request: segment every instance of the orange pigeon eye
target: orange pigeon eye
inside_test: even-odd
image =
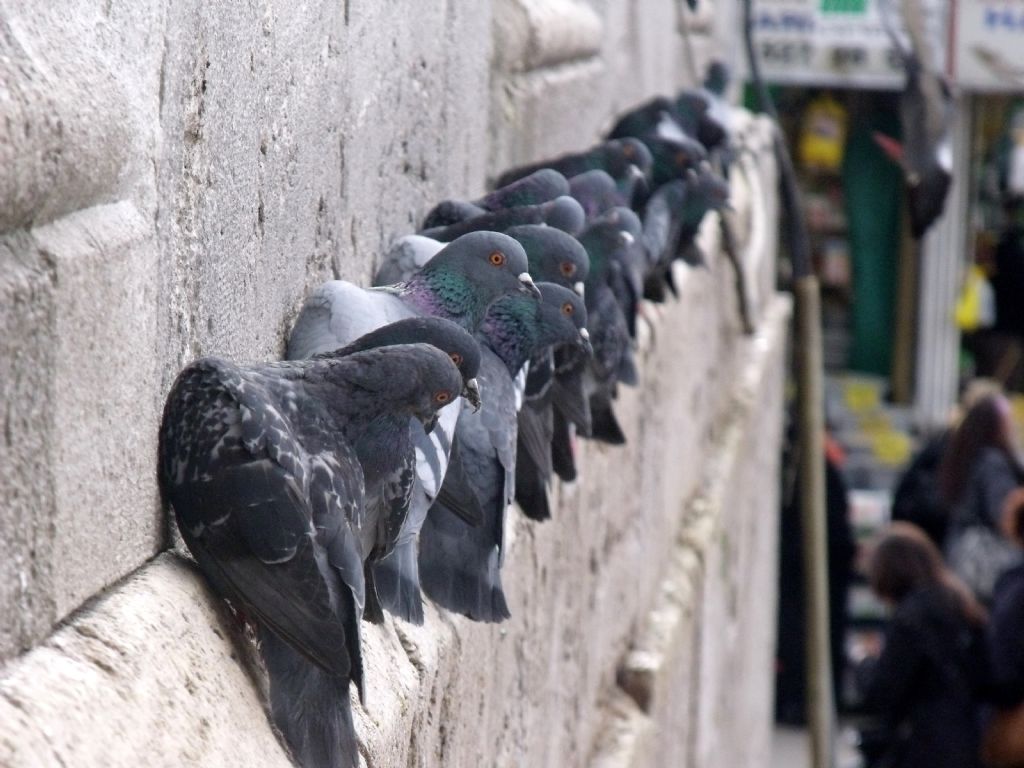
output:
[[[494,251],[489,256],[489,260],[492,265],[499,267],[504,265],[506,261],[506,257],[505,254],[499,251]]]
[[[571,315],[575,312],[572,304],[567,302],[567,303],[563,304],[562,309],[563,314],[567,315]]]
[[[463,359],[462,355],[458,353],[451,353],[450,357],[453,362],[456,366],[461,366]]]
[[[437,392],[434,396],[434,401],[439,404],[443,405],[449,402],[451,398],[451,393],[445,390]]]
[[[631,160],[634,156],[635,152],[635,148],[630,144],[626,144],[622,150],[624,157]]]
[[[576,270],[576,265],[571,262],[565,261],[560,264],[560,270],[564,277],[571,277],[575,274]]]
[[[685,152],[678,152],[675,156],[676,161],[678,165],[683,166],[687,164],[689,158]]]

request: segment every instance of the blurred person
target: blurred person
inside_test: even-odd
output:
[[[866,709],[880,717],[881,726],[868,741],[872,748],[864,750],[870,766],[877,768],[973,768],[981,765],[979,755],[980,738],[977,699],[987,678],[982,634],[986,612],[967,587],[944,565],[940,551],[917,525],[893,523],[875,545],[869,559],[868,576],[872,590],[893,609],[880,655],[862,666],[860,672]]]
[[[983,749],[987,766],[1024,766],[1024,563],[1002,573],[995,586],[989,623],[985,634],[990,667],[989,699],[996,707],[984,732]],[[1018,488],[1007,497],[1000,522],[1002,533],[1019,548],[1024,548],[1024,488]]]
[[[979,378],[971,381],[964,388],[958,404],[950,415],[949,426],[930,436],[915,454],[899,479],[894,493],[891,514],[893,520],[911,522],[923,529],[940,549],[944,551],[950,511],[939,490],[938,472],[952,435],[963,416],[975,404],[985,397],[1001,393],[1000,385],[992,380]]]
[[[1024,481],[1024,471],[1014,449],[1014,431],[1009,401],[1001,394],[991,394],[982,398],[970,408],[950,438],[938,472],[939,489],[942,500],[950,509],[950,522],[945,544],[946,557],[951,567],[983,602],[989,602],[996,579],[1004,571],[1021,561],[1021,553],[998,532],[998,525],[1004,502],[1011,491]]]

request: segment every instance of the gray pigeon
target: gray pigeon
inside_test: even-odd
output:
[[[477,414],[463,410],[456,431],[458,450],[451,455],[467,470],[461,475],[470,487],[453,489],[455,473],[447,475],[441,495],[431,508],[421,533],[419,559],[423,591],[441,606],[478,621],[497,622],[510,616],[499,576],[503,555],[505,510],[514,498],[517,427],[515,376],[533,353],[554,344],[587,344],[586,328],[579,322],[584,309],[579,297],[561,286],[541,284],[542,300],[538,303],[510,296],[493,304],[480,328],[479,337],[484,343],[480,374],[485,404]],[[453,491],[457,496],[472,494],[479,500],[484,517],[482,526],[470,526],[453,513],[447,500]]]
[[[400,237],[389,249],[373,279],[373,284],[379,286],[391,285],[404,281],[423,268],[430,259],[445,247],[445,243],[431,238],[413,234]]]
[[[516,207],[533,206],[550,201],[569,192],[569,186],[564,176],[552,169],[542,169],[530,175],[498,189],[473,202],[454,200],[445,200],[434,207],[424,219],[422,226],[424,231],[436,228],[442,228],[493,212]]]
[[[353,680],[363,696],[359,622],[364,603],[363,560],[359,539],[365,520],[363,463],[382,476],[403,465],[410,450],[408,419],[433,424],[440,408],[455,401],[464,382],[448,354],[427,344],[394,346],[308,361],[239,366],[218,358],[203,358],[181,372],[167,399],[160,431],[159,478],[162,495],[174,510],[183,539],[217,593],[259,624],[262,651],[270,682],[271,715],[299,764],[310,768],[357,767],[358,753],[349,704],[348,685]]]
[[[582,295],[584,283],[589,272],[589,258],[586,251],[576,238],[557,228],[540,225],[524,225],[507,229],[506,234],[516,239],[525,250],[528,260],[530,275],[538,282],[549,282],[561,285]]]
[[[405,318],[428,315],[450,319],[469,331],[475,331],[492,301],[507,294],[539,295],[528,273],[525,252],[514,239],[494,232],[475,232],[460,237],[437,253],[423,269],[397,285],[366,289],[344,281],[331,281],[320,286],[306,301],[288,341],[288,358],[298,359],[337,348],[382,325]],[[392,553],[372,566],[377,594],[384,609],[412,623],[422,623],[423,617],[416,563],[416,538],[429,507],[437,495],[446,474],[459,407],[443,410],[438,426],[429,436],[416,424],[410,425],[417,448],[416,484],[409,513]],[[465,504],[456,507],[461,510],[472,507]]]
[[[568,196],[561,196],[553,200],[535,205],[529,205],[497,210],[447,226],[423,230],[418,234],[438,240],[447,242],[469,232],[484,230],[502,232],[513,226],[528,224],[545,224],[576,235],[583,228],[585,217],[582,209],[577,201]]]

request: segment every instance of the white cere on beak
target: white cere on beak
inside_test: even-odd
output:
[[[584,297],[585,287],[584,282],[580,281],[575,283],[574,283],[573,287],[575,291],[579,296]]]
[[[523,272],[517,277],[521,282],[529,286],[533,286],[534,282],[532,278],[528,272]]]
[[[590,336],[589,331],[585,328],[580,328],[580,336],[586,341],[590,341]]]
[[[631,245],[635,240],[634,236],[630,232],[626,231],[622,231],[621,235],[623,242],[627,245]]]

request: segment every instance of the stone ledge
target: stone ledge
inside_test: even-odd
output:
[[[703,606],[709,598],[708,581],[722,580],[707,566],[724,528],[737,514],[726,506],[732,489],[742,483],[749,468],[750,438],[767,411],[758,412],[758,389],[771,371],[781,366],[790,309],[790,301],[778,295],[760,319],[761,331],[748,343],[752,353],[730,399],[735,403],[736,415],[708,449],[705,478],[698,496],[691,500],[654,604],[645,618],[619,668],[616,681],[619,692],[611,694],[605,720],[607,737],[594,764],[606,768],[629,768],[633,766],[681,764],[688,753],[693,765],[733,765],[723,761],[703,762],[693,760],[697,709],[687,698],[699,688],[699,669],[710,650],[700,648]],[[736,620],[750,629],[762,617],[746,612]],[[772,590],[761,582],[748,583],[740,579],[739,590]],[[773,531],[763,531],[764,521],[753,521],[751,534],[772,536]],[[739,566],[737,552],[724,564],[731,568]],[[774,529],[775,515],[766,520]],[[727,636],[719,642],[731,642]]]
[[[600,50],[604,29],[602,20],[593,9],[579,0],[502,0],[496,3],[493,17],[495,49],[495,61],[500,69],[508,73],[523,72],[596,55]]]
[[[751,445],[752,387],[765,378],[777,379],[787,302],[776,298],[758,336],[742,344],[741,369],[720,406],[739,411],[702,456],[711,462],[696,483],[705,513],[673,522],[682,486],[671,484],[660,497],[640,474],[633,476],[651,505],[673,496],[677,501],[646,512],[642,530],[608,512],[618,509],[628,518],[645,508],[630,506],[631,489],[564,487],[554,521],[537,527],[511,512],[513,534],[505,575],[514,617],[506,626],[482,626],[429,608],[425,626],[415,627],[389,620],[382,627],[365,626],[368,705],[354,707],[363,752],[369,766],[470,765],[659,766],[646,758],[692,731],[694,713],[673,698],[693,695],[695,638],[708,578],[719,578],[707,565],[713,554],[725,490]],[[191,566],[166,553],[81,611],[42,646],[10,664],[0,678],[0,764],[18,768],[46,764],[170,767],[189,763],[289,766],[265,719],[258,680],[246,671],[247,646],[232,642],[238,628],[212,598]],[[641,434],[630,454],[587,445],[584,473],[599,476],[648,453]],[[623,657],[650,690],[646,714],[616,686],[615,667]],[[683,544],[668,542],[668,561],[650,544],[681,523]],[[644,371],[652,377],[674,347],[667,340],[646,359]],[[660,596],[647,608],[637,599],[648,582],[661,585]],[[639,401],[621,403],[630,429],[639,429]],[[752,519],[757,532],[775,516],[754,516],[749,505],[735,515]],[[589,716],[591,710],[618,713],[614,724]],[[665,456],[651,471],[661,475],[677,462]],[[651,562],[636,561],[641,550]],[[676,684],[680,674],[692,685]]]

